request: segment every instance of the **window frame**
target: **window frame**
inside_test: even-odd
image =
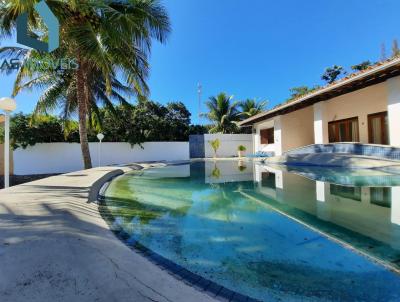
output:
[[[369,114],[367,120],[368,118],[368,142],[371,144],[377,144],[373,142],[373,138],[372,119],[376,117],[380,117],[381,119],[381,126],[385,125],[385,118],[388,118],[388,112],[386,111],[382,111],[384,112],[380,112]],[[383,138],[383,142],[382,145],[389,145],[389,129],[385,128],[386,127],[381,127],[381,137]]]
[[[272,128],[260,129],[260,144],[263,145],[273,144],[275,143],[274,132],[274,127],[270,127]],[[264,137],[263,133],[266,133]],[[272,140],[272,142],[270,141]],[[272,136],[272,139],[271,138]]]
[[[360,138],[359,119],[357,115],[356,117],[354,117],[338,120],[332,121],[328,123],[328,135],[329,143],[351,142],[360,142]],[[344,140],[340,141],[339,138],[339,131],[335,131],[335,139],[331,141],[331,128],[334,127],[338,130],[338,125],[342,123],[345,123],[346,127],[346,137],[350,137],[350,128],[351,122],[354,122],[354,120],[357,124],[357,128],[356,139],[355,141],[351,140]]]

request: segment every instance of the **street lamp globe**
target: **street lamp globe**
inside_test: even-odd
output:
[[[16,107],[16,103],[15,99],[14,99],[7,97],[2,97],[4,98],[0,98],[0,109],[5,111],[7,112],[11,112],[15,110],[17,106]]]

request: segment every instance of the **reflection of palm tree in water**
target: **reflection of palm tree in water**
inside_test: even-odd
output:
[[[218,179],[221,177],[221,172],[216,163],[215,162],[214,168],[211,174],[211,177]]]
[[[207,210],[207,213],[212,213],[222,215],[226,221],[231,221],[234,215],[235,201],[235,196],[232,195],[237,193],[235,193],[237,185],[233,183],[224,183],[220,184],[212,184],[213,191],[209,197],[210,205]]]

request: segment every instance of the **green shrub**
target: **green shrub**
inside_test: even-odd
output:
[[[238,146],[238,151],[243,152],[247,150],[245,146],[241,145]]]

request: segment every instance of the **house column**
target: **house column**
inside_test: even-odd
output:
[[[314,115],[314,143],[317,144],[325,144],[329,143],[328,134],[328,122],[326,108],[326,103],[324,102],[320,102],[313,105]]]
[[[390,145],[400,147],[400,76],[398,76],[387,80],[387,89],[388,95],[387,93],[388,99],[388,113],[389,135]]]
[[[392,187],[391,190],[391,221],[392,223],[400,226],[400,187]]]
[[[317,211],[317,217],[321,219],[327,221],[330,219],[330,211],[329,204],[325,201],[327,201],[327,193],[329,189],[329,184],[320,181],[316,181],[316,191]]]
[[[282,141],[282,120],[281,116],[278,116],[274,118],[274,140],[275,152],[275,156],[281,156],[283,152]]]

